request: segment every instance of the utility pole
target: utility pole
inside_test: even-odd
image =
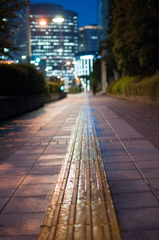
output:
[[[27,54],[28,64],[30,64],[31,58],[31,43],[30,38],[31,40],[30,27],[30,1],[28,0],[26,0],[26,18],[27,32]]]

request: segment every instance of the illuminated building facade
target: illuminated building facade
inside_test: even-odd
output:
[[[108,29],[109,17],[108,19],[109,11],[111,8],[112,4],[112,0],[97,0],[97,20],[99,29],[98,32],[98,36],[100,41],[103,40],[105,40],[107,37],[107,33],[106,33]]]
[[[75,77],[78,83],[78,78],[82,84],[83,87],[86,92],[86,90],[90,91],[90,82],[89,78],[90,74],[93,70],[93,63],[96,58],[97,58],[98,52],[91,51],[93,52],[90,51],[86,52],[81,52],[76,55],[74,59],[74,65]]]
[[[30,18],[31,40],[31,57],[32,63],[37,62],[39,63],[39,70],[41,61],[46,61],[46,74],[47,78],[56,76],[65,77],[69,79],[73,78],[73,72],[65,62],[72,61],[74,57],[78,52],[78,17],[76,12],[71,11],[63,9],[63,6],[59,5],[51,4],[32,4],[30,10]],[[63,22],[60,23],[53,20],[58,17],[63,18]]]
[[[90,25],[86,26],[79,28],[79,52],[92,51],[97,51],[99,50],[98,33],[98,26],[96,25]]]
[[[25,7],[20,10],[16,12],[16,17],[15,21],[20,23],[16,29],[16,27],[11,29],[12,34],[13,32],[11,39],[10,37],[11,42],[13,42],[15,47],[16,47],[20,50],[14,51],[16,52],[12,52],[8,49],[6,48],[5,47],[4,52],[9,52],[9,54],[12,58],[8,57],[10,56],[5,56],[1,55],[0,58],[0,60],[10,60],[16,63],[17,63],[20,61],[26,63],[25,61],[27,54],[27,37],[26,20],[26,7]],[[2,19],[5,21],[7,21],[7,19]]]

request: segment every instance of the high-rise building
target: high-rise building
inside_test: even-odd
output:
[[[79,28],[79,52],[97,51],[99,50],[98,33],[98,26],[94,24],[95,25],[89,25]]]
[[[0,60],[13,60],[14,62],[18,62],[22,60],[22,61],[26,59],[27,53],[27,37],[26,20],[26,7],[25,7],[20,10],[16,12],[15,12],[17,17],[14,19],[12,20],[19,23],[18,27],[14,27],[11,29],[10,30],[12,33],[12,35],[10,39],[14,44],[14,46],[20,49],[14,52],[13,52],[6,48],[6,49],[3,50],[10,53],[8,54],[12,57],[6,56],[0,56]]]
[[[109,14],[109,10],[111,9],[112,4],[112,0],[97,0],[97,20],[99,29],[98,33],[99,41],[105,40],[107,38],[107,34],[106,32],[108,29],[109,17],[108,19]]]
[[[36,63],[40,65],[40,61],[46,61],[46,77],[52,77],[57,76],[64,77],[64,76],[71,80],[73,77],[73,70],[71,70],[67,64],[68,61],[72,61],[75,55],[78,51],[78,18],[77,13],[72,11],[66,10],[61,5],[49,4],[32,4],[30,10],[30,18],[31,40],[31,60]]]

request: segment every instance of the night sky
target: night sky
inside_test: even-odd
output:
[[[93,24],[97,24],[97,5],[96,1],[98,0],[52,0],[54,1],[48,0],[31,0],[31,3],[50,3],[62,5],[64,8],[65,9],[74,11],[78,13],[78,17],[79,27],[82,27],[86,25]]]

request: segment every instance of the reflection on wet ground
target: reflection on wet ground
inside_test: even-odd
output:
[[[117,240],[121,239],[119,230],[111,197],[104,168],[103,161],[92,118],[89,106],[85,105],[81,110],[77,119],[76,126],[71,138],[70,144],[59,176],[57,184],[46,214],[43,224],[41,228],[41,232],[39,236],[39,240],[45,239],[52,240],[86,239],[87,240],[95,239],[105,240],[103,239],[113,240]]]

